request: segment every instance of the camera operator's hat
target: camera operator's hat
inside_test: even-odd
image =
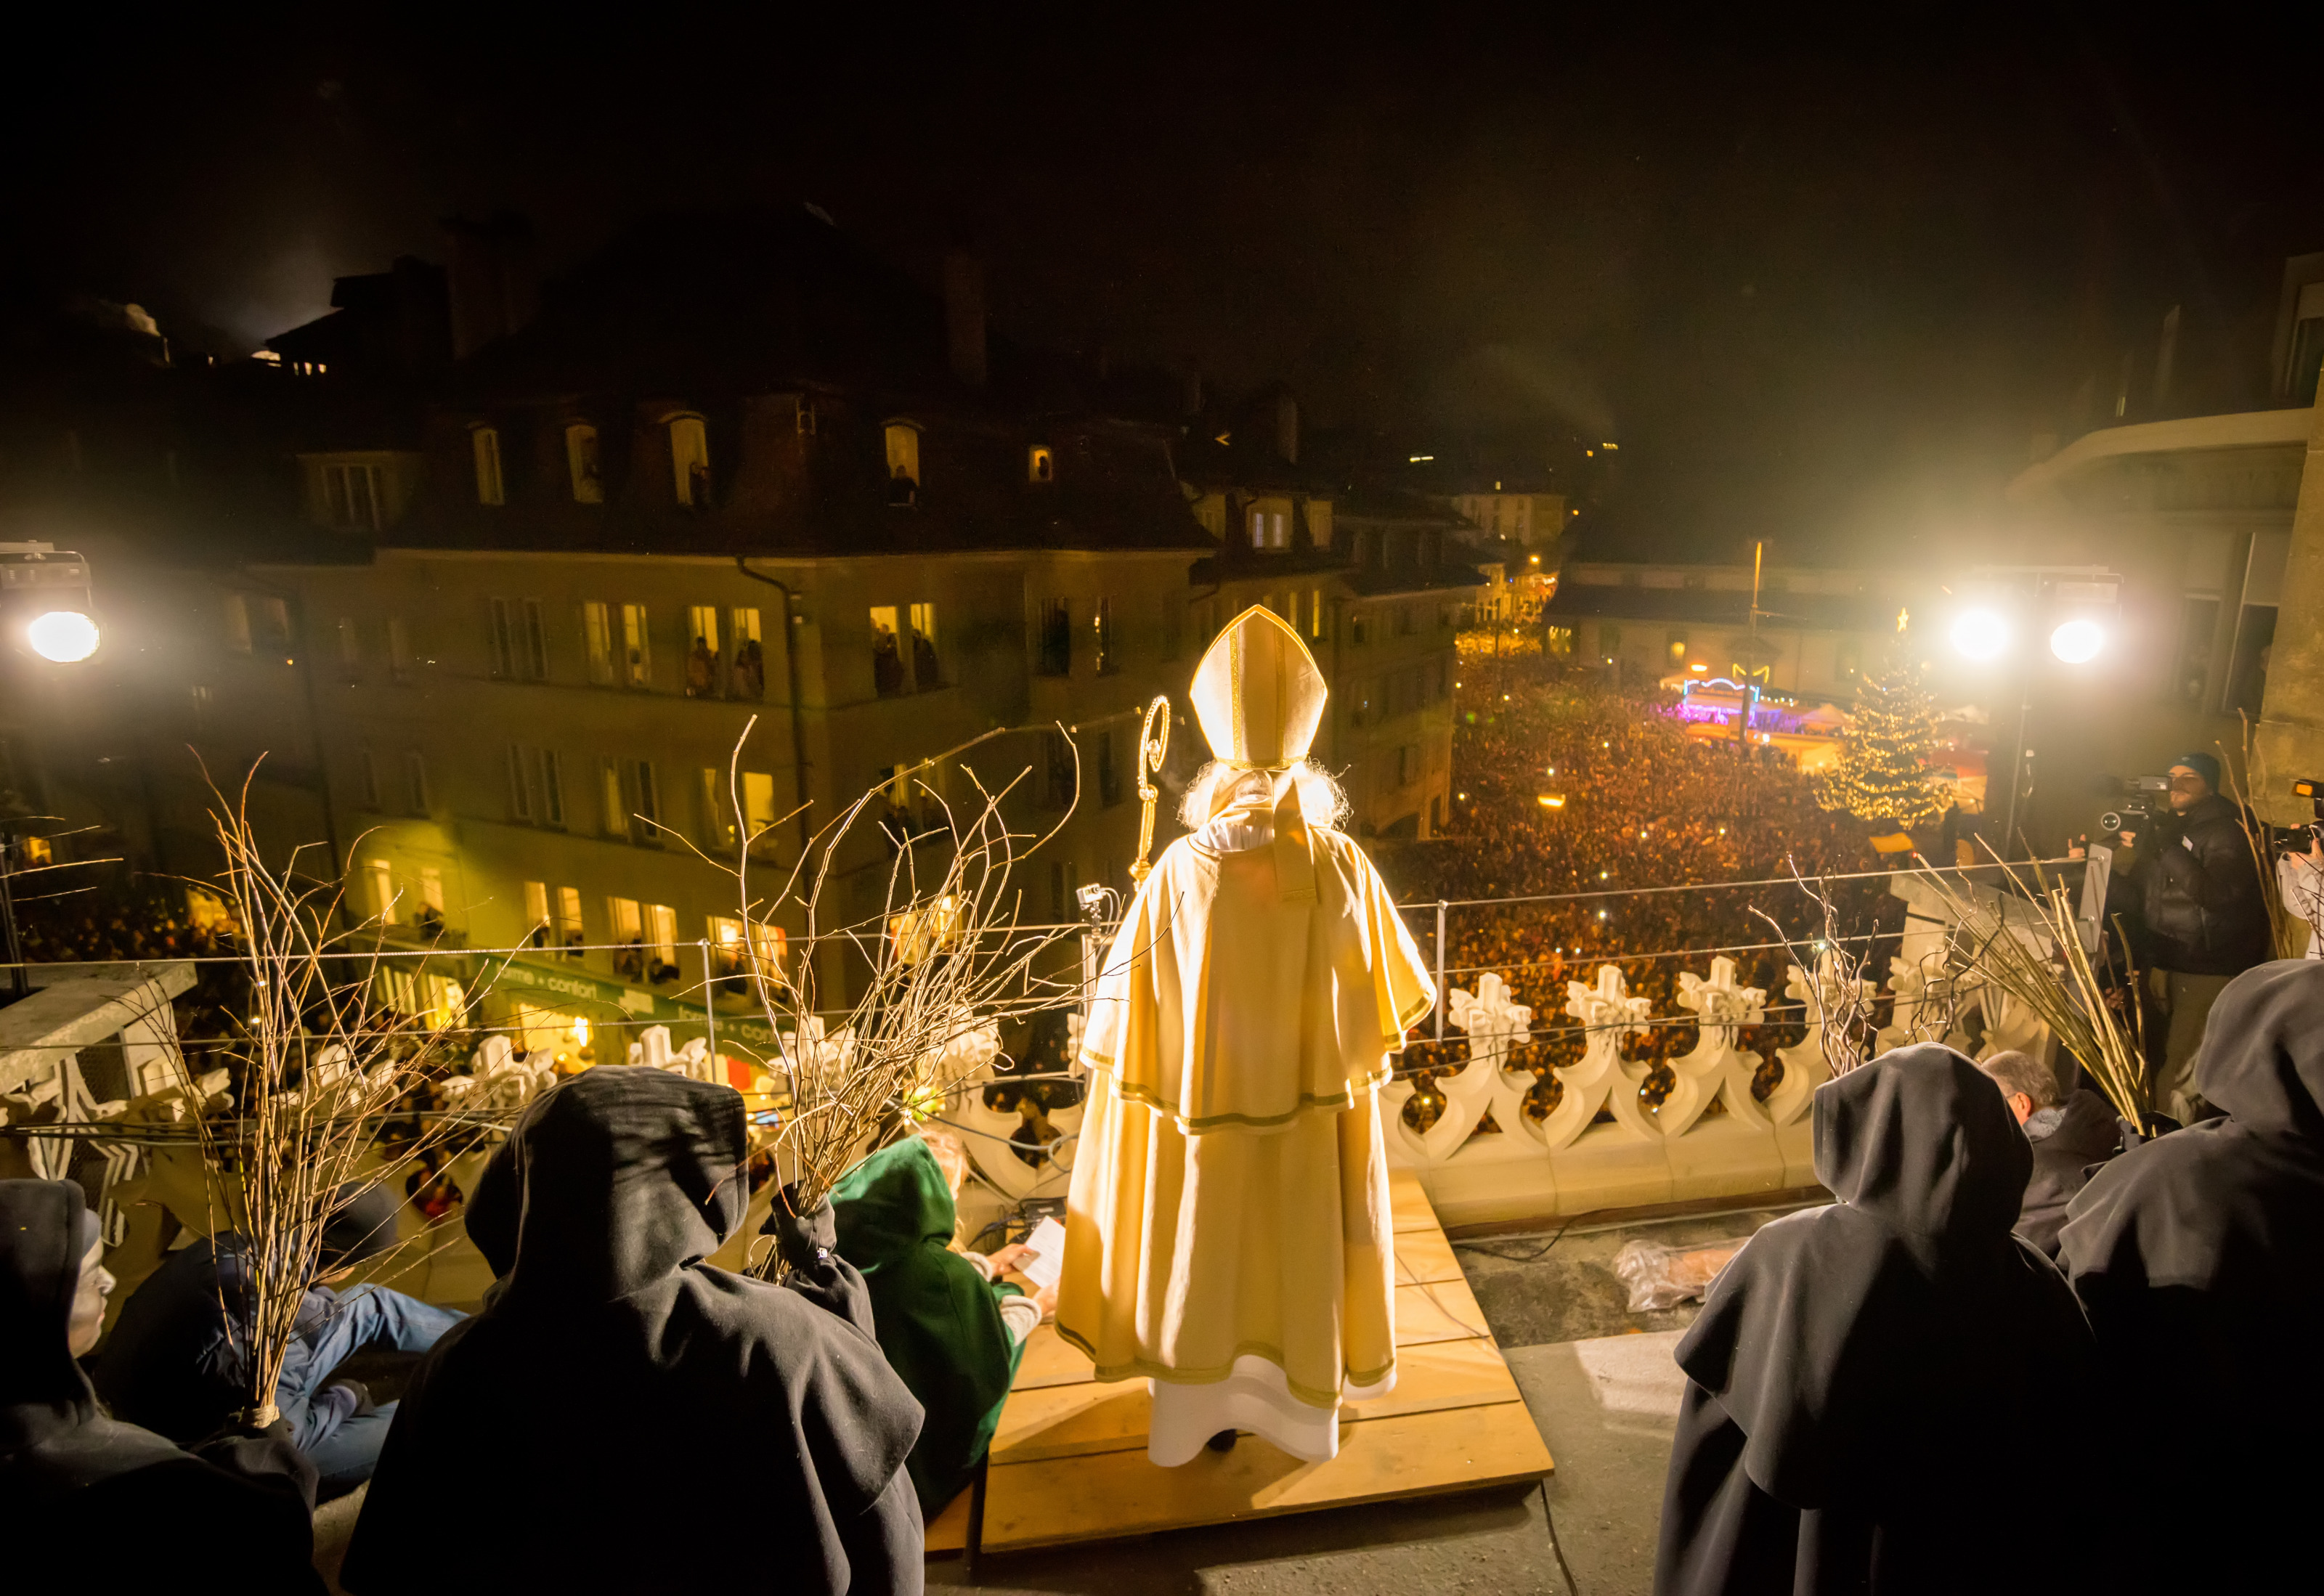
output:
[[[2218,789],[2221,772],[2218,760],[2212,755],[2198,752],[2190,752],[2173,756],[2172,764],[2191,770],[2203,778],[2207,785],[2215,791]]]
[[[1199,664],[1188,697],[1214,757],[1238,766],[1280,770],[1305,757],[1316,733],[1328,696],[1328,685],[1296,631],[1265,605],[1254,605],[1234,619],[1213,641]]]

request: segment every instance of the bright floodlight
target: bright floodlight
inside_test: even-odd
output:
[[[46,660],[62,664],[84,661],[97,650],[99,640],[99,629],[89,616],[78,611],[51,611],[36,617],[27,628],[27,640],[35,652]]]
[[[2097,622],[2086,618],[2070,620],[2059,625],[2051,634],[2050,644],[2052,653],[2061,661],[2071,664],[2086,663],[2096,657],[2105,645],[2105,632]]]
[[[2004,619],[1992,610],[1978,609],[1965,612],[1955,620],[1950,631],[1950,640],[1956,650],[1971,660],[1987,660],[1997,658],[2008,645],[2008,628]]]

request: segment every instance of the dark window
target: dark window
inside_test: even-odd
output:
[[[1109,728],[1097,733],[1095,749],[1101,801],[1102,805],[1110,807],[1120,803],[1122,797],[1122,785],[1115,757],[1115,737],[1112,730]]]
[[[1069,601],[1061,598],[1047,601],[1043,604],[1039,618],[1037,669],[1039,674],[1050,676],[1070,676],[1072,662],[1072,627]]]
[[[2176,687],[2177,696],[2185,703],[2200,705],[2207,699],[2220,605],[2218,598],[2190,596],[2185,600]]]
[[[633,777],[636,805],[634,813],[637,820],[636,840],[643,844],[657,845],[660,843],[659,797],[654,767],[650,761],[640,760],[633,762]]]
[[[1074,801],[1078,780],[1077,761],[1074,746],[1064,732],[1053,730],[1043,734],[1045,747],[1043,797],[1046,805],[1054,809],[1064,809]]]
[[[2240,613],[2222,713],[2241,713],[2255,720],[2259,717],[2264,696],[2277,614],[2275,605],[2245,604]]]
[[[514,647],[511,616],[507,601],[498,597],[489,599],[489,641],[491,674],[496,678],[507,678],[514,676]]]
[[[1094,667],[1096,673],[1102,675],[1111,674],[1119,669],[1119,661],[1115,652],[1111,622],[1111,598],[1101,598],[1097,603],[1093,621],[1094,641]]]
[[[543,605],[539,599],[525,599],[523,603],[523,660],[527,678],[533,680],[546,680],[548,674],[548,649]]]

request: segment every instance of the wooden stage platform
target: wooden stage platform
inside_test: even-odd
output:
[[[1328,1463],[1306,1463],[1247,1435],[1227,1453],[1204,1453],[1180,1469],[1157,1469],[1145,1456],[1150,1399],[1143,1379],[1097,1383],[1090,1362],[1044,1324],[1031,1337],[990,1453],[980,1546],[990,1553],[1101,1539],[1508,1483],[1540,1477],[1554,1465],[1416,1175],[1402,1168],[1390,1172],[1397,1244],[1397,1384],[1385,1398],[1342,1406],[1340,1454]],[[963,1551],[970,1536],[971,1493],[965,1491],[927,1527],[930,1555]]]

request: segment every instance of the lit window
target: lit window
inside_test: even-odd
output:
[[[527,881],[522,883],[526,921],[525,938],[530,945],[537,947],[545,945],[549,927],[549,889],[545,882]]]
[[[600,794],[604,833],[618,837],[627,834],[629,824],[627,805],[624,798],[619,761],[608,757],[600,760]]]
[[[476,427],[471,432],[477,499],[480,505],[501,506],[505,501],[499,434],[493,427]]]
[[[595,426],[586,423],[573,423],[565,429],[568,471],[573,498],[576,503],[601,503],[604,500],[598,432]]]
[[[609,606],[604,603],[591,601],[583,604],[589,679],[599,685],[611,685],[614,678]]]
[[[732,804],[726,801],[720,770],[715,767],[702,767],[699,771],[698,800],[700,808],[701,839],[704,846],[715,850],[732,849],[735,843],[735,828]]]
[[[919,428],[909,422],[897,421],[887,424],[884,429],[887,472],[891,482],[901,481],[917,487],[920,481]]]
[[[236,653],[246,654],[252,653],[252,638],[248,605],[243,595],[228,594],[225,600],[226,637],[229,649]]]
[[[684,505],[706,508],[710,502],[709,460],[706,426],[700,417],[678,416],[668,421],[676,503]]]
[[[557,935],[558,946],[577,950],[585,941],[580,891],[576,888],[567,886],[558,888],[558,912]],[[580,957],[579,952],[574,952],[568,957]]]
[[[895,606],[873,606],[868,611],[872,638],[872,666],[875,693],[881,697],[890,697],[905,692],[907,680],[902,642],[898,634],[898,613]]]
[[[1036,445],[1029,447],[1028,460],[1028,480],[1036,484],[1046,484],[1053,481],[1055,476],[1055,464],[1052,450],[1045,446]]]
[[[1309,631],[1311,638],[1320,641],[1324,637],[1323,622],[1323,612],[1321,589],[1311,590],[1309,604]]]
[[[632,767],[633,789],[636,797],[636,815],[641,826],[638,841],[659,844],[660,816],[655,768],[650,760],[635,761]]]
[[[625,604],[622,608],[622,637],[624,655],[624,685],[641,688],[650,687],[651,678],[650,622],[645,605]]]
[[[755,701],[763,697],[765,672],[760,612],[756,607],[734,607],[730,612],[730,632],[733,650],[728,681],[730,697]]]
[[[911,671],[915,687],[922,691],[941,686],[935,611],[933,603],[919,603],[909,606]]]
[[[379,467],[363,464],[333,464],[323,466],[326,522],[335,529],[355,530],[378,530],[381,525]]]
[[[689,606],[687,636],[689,641],[685,668],[684,692],[689,697],[710,697],[715,695],[721,654],[718,611],[714,605]]]
[[[370,884],[374,913],[383,925],[392,926],[398,923],[396,897],[390,863],[384,860],[374,859],[365,862],[364,872]]]
[[[674,907],[648,903],[644,908],[647,946],[664,965],[674,965],[676,961],[677,920]]]
[[[744,821],[749,839],[754,841],[771,830],[777,823],[774,778],[769,773],[744,771],[742,778]]]

